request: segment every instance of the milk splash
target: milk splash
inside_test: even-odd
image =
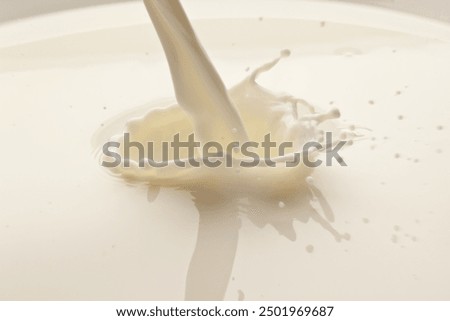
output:
[[[222,167],[213,168],[202,166],[181,168],[172,163],[163,168],[145,167],[138,166],[139,159],[136,153],[129,155],[130,167],[119,166],[111,169],[115,175],[129,182],[149,185],[149,199],[156,199],[160,187],[171,187],[190,191],[199,213],[199,227],[196,246],[190,265],[186,281],[186,300],[220,300],[224,297],[231,274],[238,241],[241,215],[246,215],[257,226],[261,227],[270,224],[281,234],[291,240],[295,240],[294,220],[305,222],[311,219],[320,224],[338,241],[350,239],[350,235],[338,233],[330,224],[334,219],[334,214],[319,189],[315,187],[312,177],[312,169],[302,164],[295,167],[285,167],[285,160],[309,141],[323,141],[325,132],[331,132],[337,137],[352,140],[358,137],[355,131],[342,125],[336,119],[340,117],[339,110],[333,109],[328,112],[322,112],[304,100],[291,96],[274,93],[258,84],[257,80],[261,73],[269,71],[282,59],[290,55],[289,50],[283,50],[279,57],[256,69],[248,77],[228,91],[201,46],[179,1],[153,0],[143,0],[164,48],[169,65],[178,104],[161,108],[154,108],[141,117],[129,120],[124,131],[133,141],[142,142],[143,147],[151,140],[156,147],[171,140],[176,133],[186,140],[189,135],[195,134],[201,142],[214,141],[224,144],[232,142],[261,141],[268,132],[276,142],[293,142],[293,146],[286,155],[280,155],[274,158],[278,166],[270,167],[262,165],[250,168]],[[112,142],[123,143],[124,134],[111,137]],[[155,148],[154,159],[161,159],[161,148]],[[238,153],[233,155],[233,160],[241,160],[243,156]],[[320,157],[322,151],[316,150],[313,157]],[[255,151],[262,156],[262,150]],[[123,149],[118,151],[123,155]]]

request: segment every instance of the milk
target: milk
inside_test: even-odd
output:
[[[304,184],[298,194],[252,197],[215,204],[219,196],[162,188],[159,193],[134,183],[128,186],[102,169],[91,151],[124,129],[130,119],[144,116],[153,109],[176,105],[165,58],[142,6],[91,9],[88,14],[101,20],[104,14],[113,22],[101,27],[61,34],[59,39],[48,36],[56,32],[54,20],[79,22],[85,13],[68,13],[33,21],[34,32],[25,33],[29,39],[19,44],[4,42],[0,54],[2,123],[3,149],[9,153],[2,158],[2,210],[1,215],[2,299],[176,299],[209,297],[229,299],[363,299],[447,299],[448,239],[447,157],[448,133],[448,44],[442,36],[446,30],[422,19],[367,8],[328,6],[305,7],[252,11],[242,8],[240,20],[194,20],[194,28],[228,89],[288,47],[292,53],[256,81],[274,93],[285,92],[307,101],[324,112],[339,107],[344,128],[368,128],[364,139],[345,149],[342,156],[349,166],[318,167],[311,172],[314,188]],[[15,40],[30,23],[0,27]],[[202,19],[198,6],[186,4],[186,11]],[[292,18],[298,12],[312,15],[293,19],[280,19],[283,11]],[[212,288],[199,275],[217,282]],[[115,23],[124,11],[128,20]],[[363,13],[366,21],[354,21]],[[407,21],[407,28],[394,24]]]

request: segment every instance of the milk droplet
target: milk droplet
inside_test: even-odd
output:
[[[313,177],[309,176],[304,180],[310,185],[313,185],[314,184],[314,180]]]
[[[284,58],[285,57],[287,57],[291,55],[291,51],[289,49],[285,49],[280,52],[280,56]]]
[[[330,110],[329,115],[334,118],[339,118],[341,115],[340,110],[336,108],[332,108],[334,109]]]
[[[308,253],[312,253],[314,250],[314,246],[312,245],[307,245],[305,248]]]
[[[285,203],[281,201],[278,203],[278,207],[280,208],[284,208],[285,207]]]

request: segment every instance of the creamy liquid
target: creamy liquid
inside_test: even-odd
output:
[[[309,10],[316,15],[303,17],[306,3],[276,1],[263,13],[255,3],[239,2],[245,19],[231,19],[221,11],[207,20],[195,20],[195,28],[227,85],[248,77],[247,67],[253,70],[284,48],[291,48],[291,55],[257,80],[275,92],[286,91],[307,99],[325,111],[338,105],[343,119],[329,123],[333,128],[351,122],[373,129],[366,139],[345,150],[344,157],[349,166],[314,169],[315,205],[308,186],[302,185],[297,192],[269,197],[246,192],[242,199],[226,198],[219,193],[193,190],[189,193],[173,189],[152,189],[146,202],[147,187],[115,181],[93,161],[89,142],[96,129],[95,147],[121,131],[125,122],[172,103],[159,98],[172,95],[169,75],[159,43],[142,5],[133,5],[128,27],[116,21],[125,14],[122,7],[100,8],[87,12],[97,21],[108,15],[114,23],[98,29],[89,27],[56,37],[49,33],[59,29],[50,17],[16,24],[19,31],[33,26],[26,41],[19,42],[17,29],[8,33],[17,42],[0,50],[1,117],[4,155],[0,161],[2,167],[0,245],[2,272],[0,294],[1,299],[168,300],[198,297],[261,300],[448,299],[449,200],[446,194],[450,174],[447,169],[449,137],[449,43],[437,40],[430,22],[411,17],[406,29],[426,36],[418,37],[391,27],[404,16],[357,7],[315,3]],[[76,25],[87,20],[83,11],[53,17]],[[186,7],[191,17],[199,18],[195,4]],[[351,242],[334,242],[346,233],[351,233]],[[3,41],[8,27],[0,27]],[[324,17],[335,12],[335,19]]]
[[[310,175],[313,170],[302,163],[293,167],[286,167],[286,160],[292,160],[292,152],[301,152],[304,145],[311,141],[324,143],[324,131],[333,132],[339,138],[352,139],[357,136],[353,128],[347,128],[342,124],[326,124],[331,120],[340,117],[340,111],[334,108],[324,114],[307,102],[289,95],[273,93],[257,84],[258,76],[274,67],[280,59],[291,55],[289,50],[281,51],[280,57],[256,69],[244,80],[228,91],[200,44],[179,2],[173,1],[145,0],[145,4],[164,48],[171,72],[178,105],[152,110],[139,118],[135,118],[128,122],[124,132],[130,135],[130,140],[146,146],[149,141],[156,146],[153,160],[161,160],[162,142],[171,142],[175,134],[180,134],[180,140],[186,141],[191,133],[202,143],[215,141],[225,146],[233,142],[243,143],[247,141],[262,142],[265,135],[271,134],[278,147],[282,142],[293,142],[289,155],[278,155],[273,159],[277,164],[275,168],[267,167],[261,160],[259,166],[249,168],[233,166],[208,167],[204,166],[181,168],[172,160],[167,167],[155,168],[148,164],[145,168],[139,166],[139,155],[137,149],[130,156],[131,167],[122,165],[126,156],[121,148],[122,166],[111,168],[114,173],[130,182],[149,183],[149,200],[155,200],[161,186],[187,189],[192,193],[200,213],[200,222],[197,246],[193,256],[187,278],[186,299],[223,299],[229,278],[237,244],[239,226],[237,222],[239,211],[233,203],[245,201],[250,212],[259,210],[256,204],[261,202],[272,211],[284,210],[286,202],[291,209],[299,208],[301,204],[310,207],[310,216],[331,232],[337,241],[350,238],[350,234],[339,234],[327,221],[333,219],[332,214]],[[208,229],[224,237],[202,245],[203,233],[209,234]],[[219,255],[225,260],[214,268],[210,267]],[[122,135],[111,138],[123,147],[124,139]],[[243,158],[239,155],[233,155],[233,163],[238,164]],[[213,214],[208,210],[200,210],[207,205],[215,209]],[[317,150],[307,158],[317,157]],[[259,147],[258,154],[263,158],[263,151]],[[230,222],[224,223],[224,217],[229,217]],[[104,162],[111,159],[107,156],[103,156]],[[214,286],[216,282],[222,283],[219,287]]]

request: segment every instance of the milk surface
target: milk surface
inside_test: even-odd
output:
[[[368,26],[339,11],[339,23],[319,18],[310,20],[271,18],[269,11],[250,18],[228,19],[193,20],[193,25],[226,87],[230,88],[288,47],[292,54],[258,79],[259,84],[275,93],[283,92],[305,100],[325,112],[338,107],[344,127],[368,127],[367,139],[356,142],[342,153],[348,167],[320,167],[313,171],[313,196],[307,187],[290,197],[257,198],[252,197],[220,203],[222,195],[212,195],[162,188],[157,195],[146,186],[124,184],[123,180],[112,178],[96,161],[95,148],[122,130],[130,119],[142,117],[152,109],[176,104],[167,65],[156,35],[146,17],[141,18],[144,7],[129,8],[139,18],[127,24],[50,37],[34,34],[34,40],[15,44],[4,41],[0,52],[1,118],[4,149],[8,154],[1,159],[2,173],[1,247],[3,272],[0,297],[12,299],[181,299],[204,296],[237,299],[241,292],[249,299],[448,299],[448,210],[450,205],[445,193],[450,173],[446,170],[450,97],[447,90],[450,46],[444,39],[442,29],[433,36],[427,23],[418,18],[409,33],[393,31],[392,24],[380,28],[396,14],[375,12]],[[219,282],[215,292],[198,278],[201,274]],[[37,32],[47,25],[54,20],[47,18],[34,25]],[[202,263],[212,258],[218,260],[212,267]],[[14,26],[2,26],[3,36]],[[186,5],[187,14],[195,8]],[[114,9],[106,11],[114,17]]]

